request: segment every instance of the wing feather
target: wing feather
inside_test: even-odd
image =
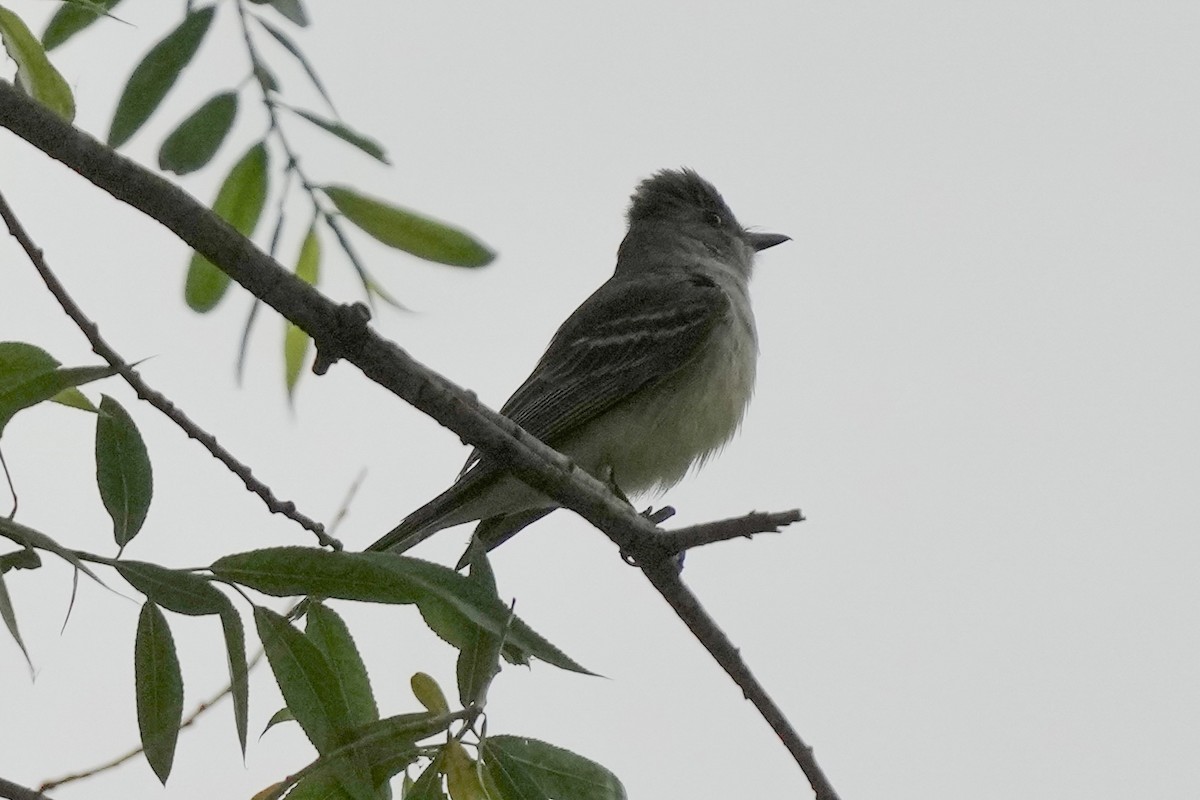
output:
[[[684,271],[640,277],[636,281],[614,278],[607,282],[560,327],[538,364],[525,382],[499,410],[534,436],[552,446],[636,392],[665,379],[689,363],[702,348],[717,323],[727,315],[730,302],[723,291],[706,275]],[[479,459],[478,452],[471,454],[464,471]]]

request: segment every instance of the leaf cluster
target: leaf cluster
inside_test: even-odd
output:
[[[484,551],[472,550],[468,575],[415,558],[383,553],[347,553],[300,547],[276,547],[223,556],[203,570],[181,570],[123,557],[124,551],[144,526],[154,489],[148,450],[130,414],[111,396],[93,404],[78,387],[113,374],[111,367],[64,367],[45,351],[25,342],[0,343],[0,431],[19,412],[43,402],[54,402],[96,414],[96,485],[113,524],[115,558],[68,549],[48,534],[0,517],[0,536],[21,548],[0,558],[0,616],[29,661],[3,574],[12,569],[38,569],[43,553],[56,556],[103,585],[94,567],[110,568],[143,597],[133,651],[137,718],[145,759],[164,784],[171,772],[183,718],[184,678],[168,614],[218,618],[229,670],[235,732],[244,753],[249,721],[249,676],[243,620],[222,586],[279,598],[306,598],[296,609],[307,622],[302,632],[285,616],[259,603],[251,603],[255,628],[286,704],[266,728],[290,719],[298,723],[318,754],[315,760],[263,796],[370,799],[390,796],[389,779],[423,762],[427,764],[416,781],[408,779],[407,797],[494,798],[554,797],[605,800],[624,797],[619,781],[606,770],[581,756],[529,738],[487,735],[479,731],[489,687],[503,662],[526,665],[536,660],[573,672],[592,674],[525,623],[500,597]],[[456,669],[459,710],[453,711],[436,681],[422,672],[412,676],[413,693],[426,711],[381,717],[366,667],[345,621],[326,602],[330,599],[416,607],[429,627],[459,652]]]
[[[390,163],[384,146],[341,120],[314,65],[289,29],[306,28],[310,18],[301,0],[236,0],[223,4],[187,4],[183,19],[145,51],[125,82],[105,138],[110,147],[120,148],[133,139],[158,111],[212,34],[215,19],[223,7],[235,16],[242,35],[240,41],[220,44],[226,51],[239,47],[246,53],[247,77],[239,84],[215,91],[179,121],[158,146],[159,168],[182,177],[209,166],[230,140],[249,92],[256,92],[267,117],[267,133],[252,140],[227,170],[210,208],[248,239],[258,235],[268,201],[274,193],[278,202],[269,236],[269,253],[277,257],[287,217],[288,197],[299,190],[311,208],[294,266],[295,275],[317,286],[321,277],[320,230],[325,229],[356,273],[366,299],[401,307],[357,254],[341,222],[345,221],[378,242],[426,261],[460,267],[478,267],[490,263],[496,254],[475,237],[458,227],[344,184],[314,180],[302,165],[303,159],[287,137],[285,119],[301,120],[386,166]],[[50,62],[47,52],[63,45],[101,19],[117,20],[112,13],[121,0],[69,0],[59,8],[39,41],[17,15],[0,6],[0,39],[17,65],[17,82],[31,95],[71,120],[75,103],[68,84]],[[231,280],[200,253],[192,253],[187,270],[182,297],[198,313],[210,312],[224,299]],[[277,69],[262,46],[265,42],[298,65],[329,109],[327,115],[285,101]],[[306,333],[286,324],[283,342],[285,387],[291,397],[312,348]],[[258,307],[256,300],[246,320],[238,369],[240,373]]]

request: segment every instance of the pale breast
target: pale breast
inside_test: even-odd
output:
[[[581,468],[601,478],[610,468],[617,483],[627,494],[666,489],[679,482],[693,465],[700,466],[726,444],[739,428],[754,388],[758,343],[748,302],[734,302],[728,316],[715,327],[706,346],[691,364],[662,382],[648,387],[588,425],[561,448]]]

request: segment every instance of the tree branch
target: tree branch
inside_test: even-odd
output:
[[[0,798],[4,798],[7,800],[52,800],[47,795],[4,779],[0,777]]]
[[[88,769],[43,782],[39,790],[44,792],[62,785],[93,776],[117,767],[136,757],[144,752],[144,748],[140,745],[113,759]],[[190,714],[180,722],[178,730],[182,731],[196,723],[201,716],[214,707],[225,697],[232,693],[232,684],[229,684],[217,693],[197,705]],[[247,662],[247,672],[252,672],[265,656],[265,651],[261,649]]]
[[[193,421],[163,394],[151,388],[131,365],[100,336],[98,325],[84,314],[46,263],[41,249],[34,243],[0,192],[0,216],[60,305],[89,341],[94,352],[110,364],[134,390],[138,397],[151,404],[179,427],[188,437],[197,441],[242,481],[247,490],[259,497],[271,512],[282,514],[316,535],[319,545],[341,550],[341,543],[327,534],[323,525],[300,512],[292,501],[280,501],[266,484],[253,476],[250,467],[238,460],[209,433]]]
[[[654,524],[637,513],[592,476],[574,467],[566,458],[478,402],[473,395],[419,363],[362,324],[346,324],[353,316],[282,268],[186,192],[95,141],[0,80],[0,124],[120,200],[156,219],[253,294],[311,335],[320,350],[349,360],[367,376],[499,461],[523,481],[579,514],[607,535],[624,552],[639,555],[645,542],[661,534]],[[802,740],[741,660],[737,651],[679,579],[675,559],[649,558],[638,562],[646,576],[763,715],[805,773],[819,800],[837,800],[837,795]]]
[[[695,547],[736,538],[750,538],[757,533],[778,533],[782,527],[805,520],[802,513],[798,509],[782,512],[752,512],[741,517],[710,522],[667,531],[659,535],[658,544],[671,554],[678,554]]]

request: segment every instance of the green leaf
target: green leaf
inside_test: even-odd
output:
[[[106,395],[102,396],[95,437],[96,477],[102,501],[114,523],[114,537],[119,547],[124,547],[139,531],[146,517],[151,500],[153,487],[152,471],[146,447],[131,417],[117,401]]]
[[[274,8],[283,16],[295,24],[301,27],[306,27],[309,23],[307,15],[300,0],[251,0],[256,4],[269,4]]]
[[[25,24],[16,14],[0,5],[0,41],[17,66],[16,84],[29,95],[69,122],[74,120],[75,108],[74,99],[68,84],[47,58],[42,45]]]
[[[20,634],[14,609],[4,580],[3,573],[0,571],[0,616],[3,620],[10,634],[22,652],[32,675],[34,668],[25,644]]]
[[[397,604],[414,603],[418,597],[412,588],[397,581],[389,569],[373,560],[354,558],[361,554],[327,552],[316,548],[296,547],[276,547],[225,556],[213,563],[210,568],[216,576],[232,581],[272,596],[284,597],[308,595],[330,598]]]
[[[121,0],[74,0],[62,3],[51,19],[42,37],[42,44],[47,51],[54,49],[103,16],[111,16],[108,12],[118,4]]]
[[[163,143],[159,152],[159,165],[161,169],[180,175],[188,174],[206,165],[213,157],[231,129],[238,107],[238,94],[231,91],[213,96],[176,127]]]
[[[116,371],[110,366],[59,368],[59,362],[40,348],[23,342],[0,342],[0,435],[8,422],[18,411],[55,398],[67,389],[113,375]]]
[[[248,723],[248,670],[246,655],[244,628],[240,617],[232,605],[227,600],[227,608],[221,612],[221,618],[227,654],[227,660],[230,676],[230,687],[236,729],[241,749],[244,757],[246,746]]]
[[[254,610],[256,626],[269,662],[287,706],[319,754],[335,750],[351,727],[349,708],[340,683],[329,662],[318,648],[282,616],[257,605]]]
[[[366,668],[348,628],[342,618],[325,604],[312,602],[307,605],[305,635],[324,655],[330,664],[341,686],[348,705],[350,724],[357,726],[380,719],[379,714]]]
[[[47,535],[4,517],[0,517],[0,535],[25,547],[51,552],[70,563],[78,570],[86,574],[100,585],[105,586],[104,582],[72,551],[63,547]]]
[[[273,714],[269,720],[263,731],[263,735],[273,727],[284,722],[295,721],[295,718],[290,709],[289,710],[286,706]]]
[[[264,91],[271,92],[279,92],[279,83],[274,74],[266,65],[261,62],[255,61],[253,69],[254,74]]]
[[[227,221],[244,236],[249,237],[256,227],[268,194],[268,157],[265,142],[260,142],[251,148],[233,167],[224,181],[212,206],[213,212]],[[197,312],[207,312],[216,306],[228,287],[231,278],[200,254],[195,252],[190,262],[185,289],[185,299],[189,306]]]
[[[296,44],[278,28],[261,18],[257,18],[262,27],[285,49],[298,61],[328,106],[333,110],[333,103],[323,84],[311,64]]]
[[[390,165],[389,161],[383,148],[378,142],[352,129],[340,122],[326,119],[305,110],[292,108],[293,112],[317,126],[359,149],[363,152],[381,162]]]
[[[467,632],[456,663],[457,686],[460,700],[464,707],[474,704],[483,704],[490,683],[498,672],[502,638],[476,626],[474,630]],[[468,579],[489,593],[498,595],[492,570],[482,547],[473,547],[471,555],[471,567]]]
[[[419,559],[387,553],[365,552],[360,553],[328,552],[316,548],[278,547],[225,556],[210,566],[215,575],[270,595],[283,597],[309,595],[338,599],[397,604],[417,603],[424,614],[426,603],[440,604],[471,623],[498,636],[503,635],[509,644],[562,669],[591,674],[535,632],[518,617],[510,618],[509,608],[495,595],[453,570]]]
[[[212,22],[216,6],[208,6],[191,11],[180,25],[156,44],[143,58],[134,70],[126,84],[117,105],[107,138],[107,144],[114,149],[120,147],[143,125],[159,105],[197,51]]]
[[[300,780],[286,795],[288,800],[354,800],[340,785],[335,777],[326,769],[315,774],[311,774]],[[339,767],[344,762],[338,762]]]
[[[447,742],[443,747],[441,753],[444,757],[446,778],[450,796],[455,800],[487,800],[487,794],[482,782],[481,772],[475,759],[471,758],[459,740],[454,739]]]
[[[171,771],[183,708],[183,686],[180,668],[172,635],[164,615],[153,603],[148,601],[143,605],[137,628],[134,659],[137,711],[140,735],[146,759],[162,783],[165,783]]]
[[[346,743],[336,750],[323,756],[319,768],[313,773],[316,778],[333,772],[341,774],[352,768],[364,776],[369,775],[372,784],[383,786],[390,777],[410,766],[420,756],[416,743],[435,735],[444,734],[459,715],[439,715],[427,713],[397,715],[368,723],[349,732]]]
[[[69,407],[75,408],[93,413],[98,413],[98,409],[94,405],[82,392],[72,387],[61,391],[51,398],[50,401]]]
[[[357,757],[360,763],[371,769],[375,782],[380,783],[404,769],[418,758],[416,743],[435,735],[444,733],[457,717],[453,715],[441,715],[430,713],[411,713],[396,715],[375,721],[359,727],[353,734],[349,747]]]
[[[342,214],[355,225],[382,243],[429,261],[463,267],[479,267],[489,263],[496,257],[492,251],[465,232],[342,186],[327,186],[322,189]]]
[[[21,549],[0,555],[0,574],[13,570],[36,569],[42,567],[42,560],[39,554],[33,549]]]
[[[541,741],[522,737],[500,735],[487,737],[480,746],[480,758],[505,798],[546,798],[569,798],[573,800],[625,800],[626,792],[617,777],[603,766],[576,754]]]
[[[286,387],[290,398],[299,379],[311,344],[311,337],[292,322],[285,323],[284,354]],[[319,279],[321,248],[315,224],[309,230],[303,242],[295,268],[295,275],[310,285],[316,285]]]
[[[403,800],[447,800],[442,785],[441,773],[444,767],[444,758],[440,750],[439,753],[403,795]]]
[[[254,612],[257,629],[269,662],[286,703],[312,744],[322,755],[332,752],[344,743],[353,727],[348,703],[341,684],[329,661],[318,648],[283,617],[268,609],[256,605]],[[356,758],[338,759],[334,771],[338,784],[355,800],[373,800],[374,794],[368,771],[358,764]]]
[[[222,614],[232,607],[227,597],[214,587],[209,580],[189,572],[167,568],[152,563],[122,559],[114,561],[112,565],[125,580],[152,602],[173,612],[191,616]]]

